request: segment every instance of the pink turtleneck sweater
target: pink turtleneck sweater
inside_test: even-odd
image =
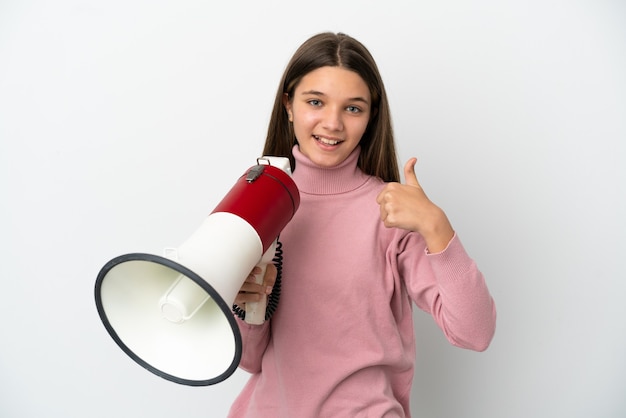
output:
[[[412,303],[431,315],[453,345],[479,351],[487,349],[495,330],[495,306],[481,274],[456,235],[443,252],[429,255],[421,236],[417,233],[385,227],[380,220],[376,197],[385,184],[379,179],[366,175],[356,167],[359,147],[339,166],[329,169],[317,167],[294,147],[296,163],[293,178],[300,191],[301,205],[294,217],[280,234],[284,255],[281,298],[277,310],[271,319],[258,327],[239,321],[243,339],[243,354],[240,367],[253,374],[231,408],[230,417],[298,418],[355,417],[410,417],[409,400],[415,364],[415,338],[412,317]]]

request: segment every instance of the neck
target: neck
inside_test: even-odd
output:
[[[332,167],[322,167],[315,164],[307,157],[300,152],[297,144],[292,150],[296,164],[293,174],[293,178],[300,192],[308,194],[325,195],[339,194],[348,192],[357,188],[366,182],[369,177],[358,168],[357,164],[360,152],[360,147],[356,147],[354,151],[339,165]]]

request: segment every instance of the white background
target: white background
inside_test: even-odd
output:
[[[289,57],[303,40],[322,30],[343,31],[361,40],[377,59],[390,96],[401,161],[418,156],[417,176],[431,198],[445,209],[468,250],[484,272],[498,306],[498,329],[491,347],[481,354],[450,347],[427,315],[415,311],[419,353],[412,399],[413,416],[431,418],[626,417],[626,267],[625,259],[626,39],[626,5],[618,0],[441,1],[282,1],[0,0],[0,416],[5,417],[223,417],[247,377],[242,371],[219,385],[198,388],[179,385],[152,375],[130,360],[109,338],[96,312],[92,289],[98,272],[106,261],[126,252],[161,252],[184,241],[261,152],[275,89]]]

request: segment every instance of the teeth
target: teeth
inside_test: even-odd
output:
[[[319,141],[325,144],[330,145],[335,145],[339,143],[339,141],[327,139],[327,138],[320,137],[316,137]]]

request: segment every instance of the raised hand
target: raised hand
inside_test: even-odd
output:
[[[386,227],[395,227],[420,233],[426,241],[429,252],[434,253],[444,250],[454,235],[454,231],[448,219],[443,210],[431,202],[420,185],[414,170],[417,159],[411,157],[404,166],[405,184],[393,182],[386,185],[376,198],[380,208],[380,217]]]

